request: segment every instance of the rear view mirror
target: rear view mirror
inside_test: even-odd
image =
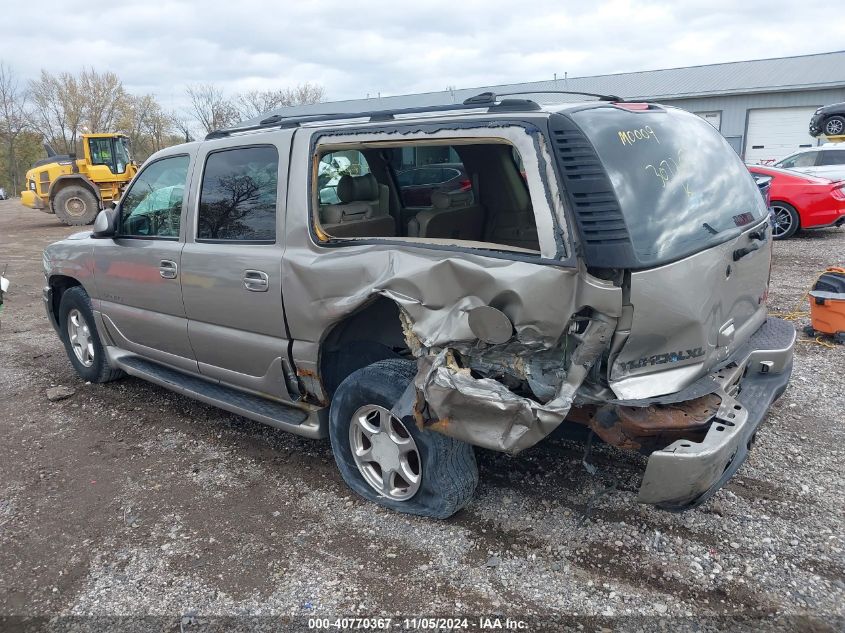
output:
[[[94,238],[106,238],[113,237],[116,232],[116,225],[117,213],[115,208],[107,208],[99,212],[94,222],[92,234]]]

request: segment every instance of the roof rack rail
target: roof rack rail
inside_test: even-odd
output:
[[[589,96],[597,98],[602,101],[623,102],[624,100],[620,96],[577,91],[545,90],[538,90],[534,91],[525,91],[501,93],[485,92],[466,99],[463,103],[481,105],[488,103],[495,103],[497,98],[505,96],[518,96],[540,94],[559,94]]]
[[[372,122],[393,120],[396,115],[433,113],[460,110],[486,108],[490,111],[500,110],[507,111],[531,111],[540,109],[539,103],[526,99],[511,99],[503,100],[497,103],[494,95],[493,99],[480,102],[475,102],[468,100],[462,103],[356,112],[302,115],[286,117],[279,115],[273,115],[261,120],[259,124],[215,130],[206,135],[205,140],[228,137],[232,134],[273,128],[284,129],[298,126],[305,123],[350,119],[367,119]]]

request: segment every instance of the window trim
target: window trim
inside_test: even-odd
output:
[[[149,168],[156,164],[169,159],[184,157],[188,157],[188,164],[186,172],[185,192],[183,196],[182,208],[180,214],[180,233],[184,224],[182,220],[187,212],[191,175],[191,166],[192,156],[188,153],[177,153],[163,156],[147,163],[139,170],[126,189],[121,197],[120,202],[117,208],[118,214],[118,218],[117,227],[120,228],[122,224],[122,218],[123,204],[127,196],[140,178]],[[172,242],[181,240],[182,236],[150,236],[124,235],[116,232],[114,239],[158,240]]]
[[[822,160],[827,156],[837,156],[841,155],[845,158],[845,149],[821,149],[818,151],[819,157],[817,160],[816,166],[840,166],[845,167],[845,159],[841,162],[833,162],[827,163]]]
[[[278,173],[281,163],[281,155],[278,147],[274,144],[265,142],[222,147],[210,150],[205,155],[201,171],[197,181],[196,194],[196,201],[193,225],[193,233],[192,238],[194,243],[207,244],[233,244],[256,245],[275,245],[279,244],[278,220],[279,216],[279,188],[281,180]],[[274,240],[240,240],[198,237],[198,230],[200,210],[202,195],[202,187],[208,162],[212,155],[225,152],[244,149],[263,148],[271,148],[276,152],[277,160],[277,182],[274,218]]]
[[[413,242],[403,237],[335,238],[321,241],[314,218],[318,208],[315,196],[316,158],[320,140],[326,137],[340,136],[344,137],[361,134],[385,135],[410,132],[416,133],[413,138],[407,139],[408,143],[453,144],[457,140],[469,140],[464,144],[483,143],[484,138],[497,139],[519,151],[518,147],[506,137],[493,135],[489,119],[468,118],[459,122],[406,123],[401,123],[380,127],[327,128],[315,131],[310,138],[308,159],[311,164],[308,173],[307,202],[307,229],[313,245],[319,248],[341,248],[358,245],[370,245],[399,246],[418,249],[472,254],[485,257],[572,269],[577,266],[574,243],[571,236],[564,238],[564,252],[554,258],[544,256],[541,252],[527,253],[507,249],[505,244],[502,249],[496,249],[494,243],[489,243],[492,248],[482,248],[458,244]],[[517,119],[495,120],[498,127],[521,128],[527,135],[543,137],[544,144],[549,144],[548,135],[537,122]],[[473,131],[487,128],[492,132],[489,137],[460,136],[463,130]],[[554,230],[569,233],[573,226],[560,227],[553,208],[549,208]],[[542,186],[547,204],[551,198],[552,193],[541,173]],[[454,132],[453,137],[431,137],[427,135],[441,131]],[[542,171],[542,163],[547,157],[540,155],[536,138],[534,144]],[[362,145],[392,142],[386,138],[382,140],[361,142]],[[325,143],[329,147],[354,143],[346,142],[334,143],[330,141]],[[552,164],[555,158],[550,155],[548,159]],[[561,194],[564,187],[559,183]],[[418,133],[427,136],[416,137]]]

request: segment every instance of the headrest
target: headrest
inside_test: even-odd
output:
[[[373,174],[370,173],[360,176],[343,175],[340,179],[337,186],[337,193],[338,197],[342,203],[347,203],[357,201],[369,201],[379,199],[379,194],[378,183]]]
[[[470,206],[473,201],[473,195],[471,191],[461,192],[453,192],[449,193],[440,191],[431,193],[432,206],[439,209],[445,209],[455,207],[459,207]]]

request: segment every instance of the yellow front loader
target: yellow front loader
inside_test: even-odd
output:
[[[130,159],[128,138],[121,134],[86,134],[82,136],[83,157],[78,159],[76,155],[57,155],[47,146],[48,157],[37,161],[26,175],[26,189],[20,194],[23,205],[55,214],[60,220],[69,225],[85,225],[93,222],[99,210],[113,201],[117,201],[126,185],[137,172],[137,165]]]

